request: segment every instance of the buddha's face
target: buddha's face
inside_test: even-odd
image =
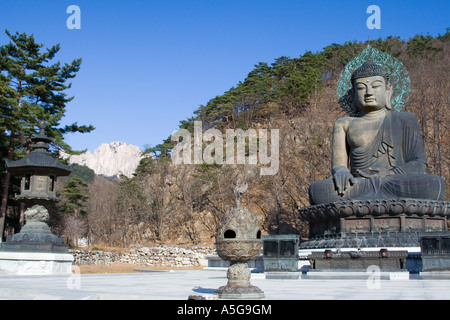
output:
[[[386,107],[388,102],[388,97],[390,100],[390,86],[387,88],[385,80],[382,76],[374,76],[370,77],[359,78],[354,80],[354,101],[358,109],[365,112],[380,110]]]

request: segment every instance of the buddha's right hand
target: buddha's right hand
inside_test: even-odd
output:
[[[353,185],[356,181],[352,174],[349,171],[347,167],[343,166],[337,166],[332,169],[333,180],[337,191],[338,195],[342,197],[347,189],[349,188],[349,185]]]

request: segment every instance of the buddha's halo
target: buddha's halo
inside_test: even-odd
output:
[[[406,69],[400,61],[392,56],[386,53],[373,48],[369,45],[358,55],[346,65],[339,78],[337,88],[337,97],[341,107],[349,114],[355,113],[352,102],[353,96],[351,78],[354,71],[363,65],[366,61],[372,61],[377,64],[383,66],[387,71],[389,75],[389,81],[392,86],[392,90],[391,105],[395,111],[401,111],[408,101],[411,91],[411,85],[410,78]]]

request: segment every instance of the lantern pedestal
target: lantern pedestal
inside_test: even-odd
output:
[[[40,205],[36,205],[25,211],[25,218],[27,222],[22,228],[20,232],[9,237],[2,245],[0,252],[0,273],[5,273],[19,275],[35,275],[72,274],[72,269],[73,255],[68,253],[68,245],[64,244],[62,239],[53,234],[46,222],[48,221],[48,210],[44,207]]]
[[[0,273],[3,273],[15,275],[68,275],[72,274],[72,264],[74,260],[73,255],[66,253],[31,252],[12,252],[2,251],[0,254]]]
[[[45,223],[41,222],[30,222],[23,227],[20,233],[11,236],[2,244],[1,251],[10,252],[37,252],[60,253],[68,253],[68,245],[63,243],[63,239],[51,233],[49,226]]]
[[[6,242],[3,243],[0,251],[13,252],[37,252],[60,253],[68,253],[68,245],[63,243],[63,239],[58,237],[52,233],[47,223],[49,216],[48,210],[43,205],[34,205],[34,206],[26,210],[24,215],[25,215],[26,224],[22,228],[20,232],[7,238]]]
[[[248,262],[246,261],[244,262],[230,262],[230,266],[227,273],[227,277],[228,281],[226,286],[223,286],[216,290],[215,293],[221,299],[259,299],[264,298],[264,292],[258,287],[250,284],[251,272],[248,266]]]
[[[221,287],[214,292],[221,299],[259,299],[264,298],[264,292],[256,286],[250,284],[251,272],[248,266],[248,262],[256,259],[260,255],[262,247],[261,236],[261,232],[259,228],[259,221],[258,217],[246,208],[242,208],[240,200],[242,193],[247,190],[247,184],[238,181],[238,184],[234,191],[236,198],[236,207],[226,212],[219,226],[218,232],[216,236],[216,248],[218,255],[222,260],[231,262],[227,274],[227,285]]]

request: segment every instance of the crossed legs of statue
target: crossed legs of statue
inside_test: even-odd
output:
[[[341,200],[352,199],[356,200],[388,198],[407,198],[437,200],[443,200],[445,189],[445,184],[440,176],[429,174],[405,174],[401,175],[392,175],[384,177],[366,178],[355,178],[355,183],[347,189],[341,198],[336,191],[334,183],[332,179],[323,180],[312,183],[309,189],[309,199],[311,205],[335,202]]]

